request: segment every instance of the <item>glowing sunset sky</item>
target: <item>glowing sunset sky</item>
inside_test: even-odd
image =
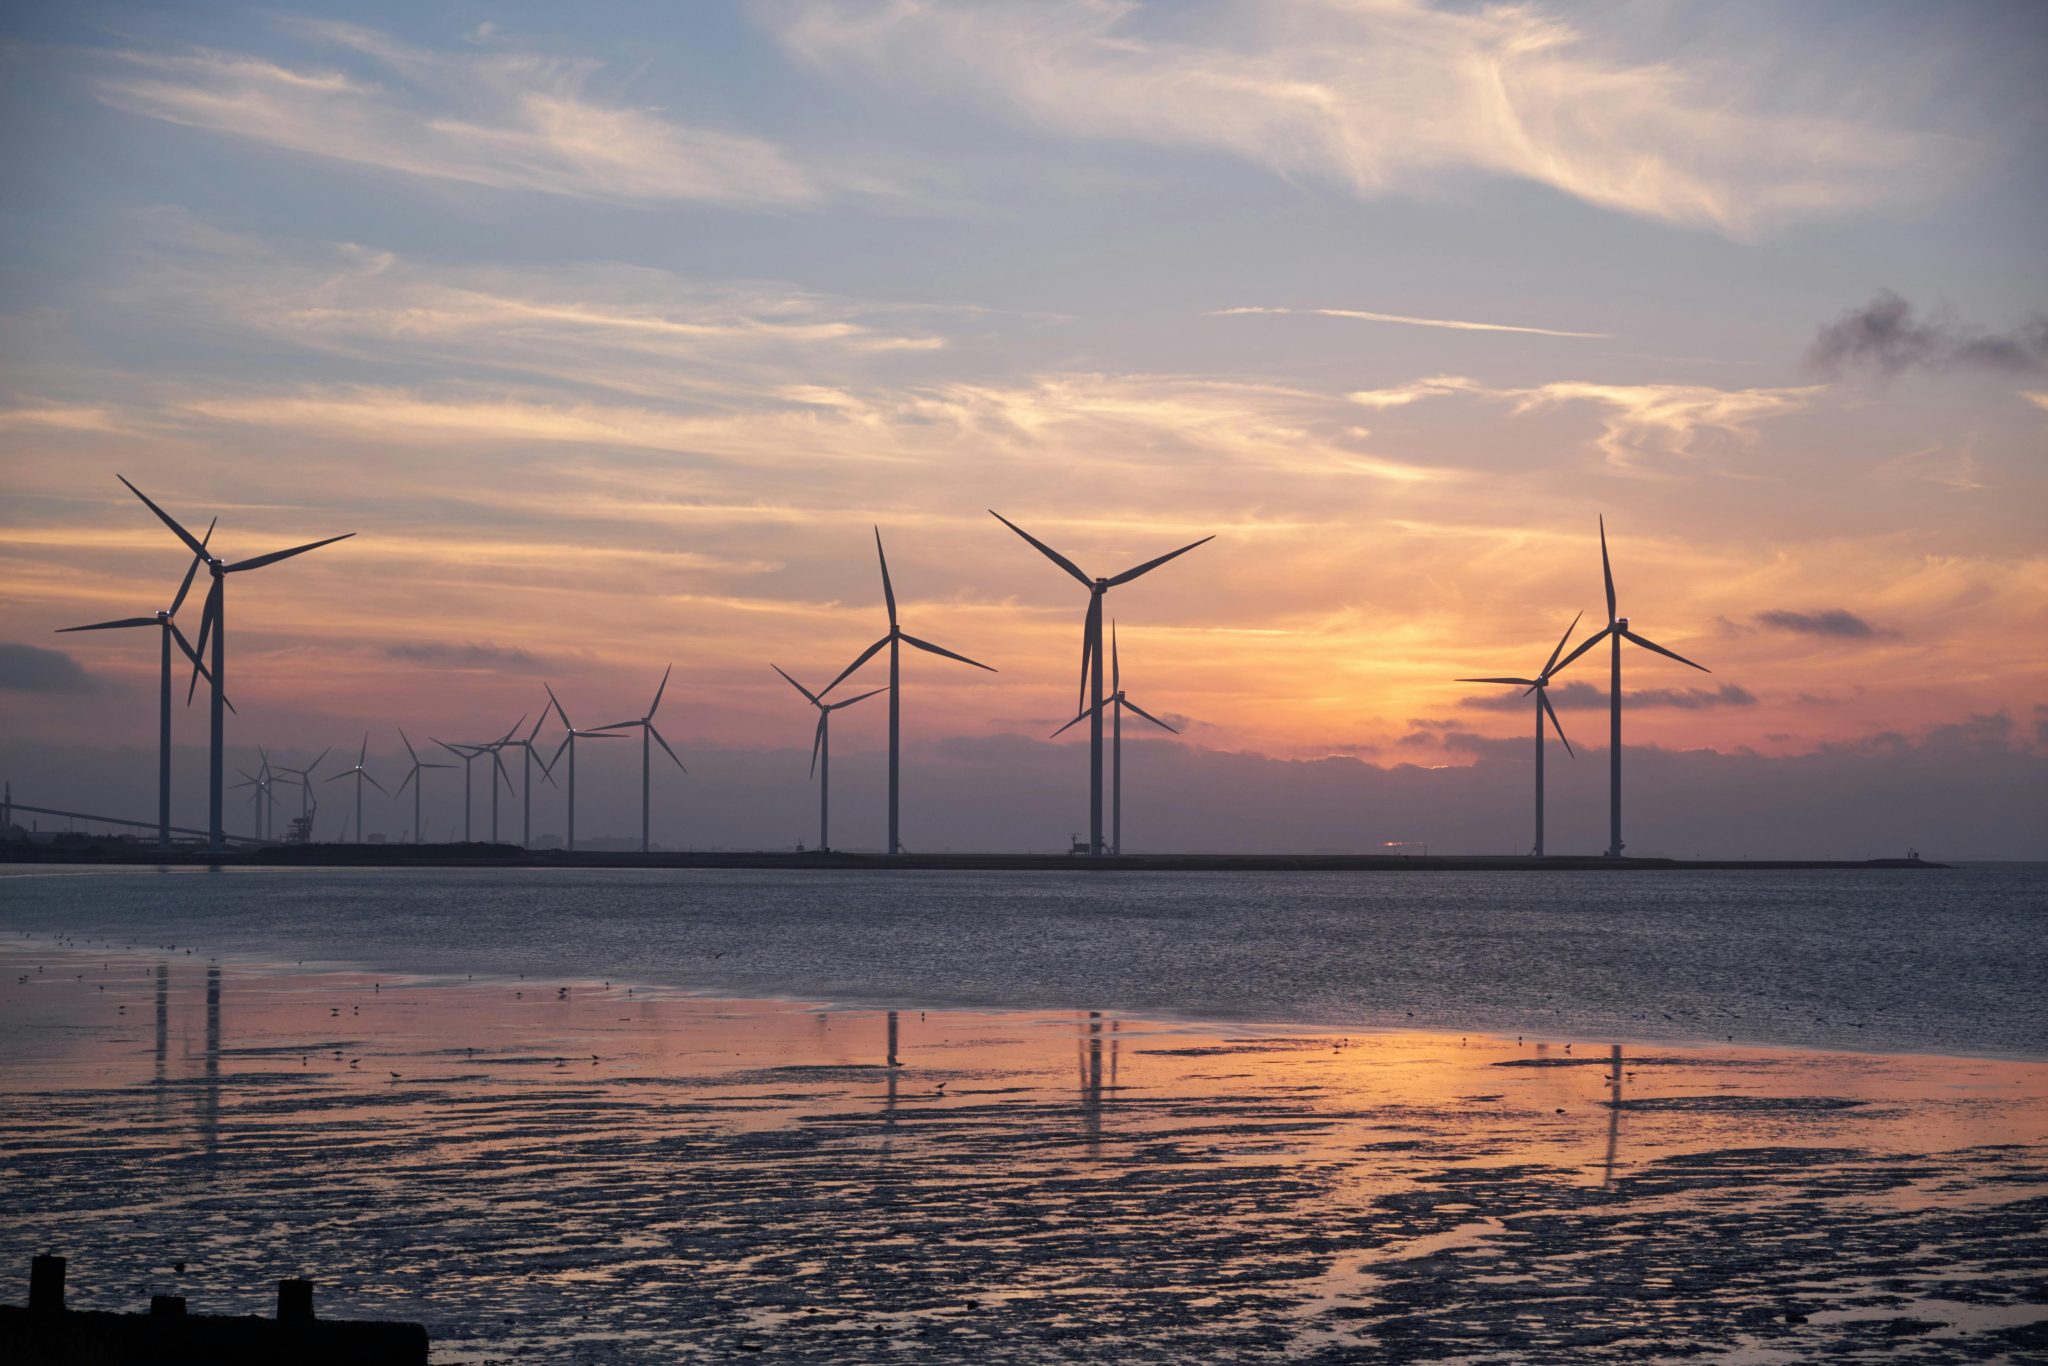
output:
[[[870,525],[886,537],[907,630],[995,665],[994,676],[914,655],[905,706],[918,737],[1041,736],[1071,715],[1084,593],[987,515],[991,507],[1103,575],[1213,532],[1215,542],[1111,596],[1130,691],[1203,750],[1462,766],[1530,719],[1456,676],[1534,671],[1578,610],[1602,625],[1596,515],[1606,514],[1624,615],[1714,674],[1632,654],[1630,743],[1787,757],[2005,717],[2005,748],[2048,755],[2048,255],[2048,12],[2037,5],[1440,6],[1397,0],[1249,3],[168,6],[86,3],[9,10],[6,46],[0,633],[9,739],[152,746],[155,642],[145,633],[53,637],[54,628],[163,606],[185,558],[113,477],[118,470],[237,558],[348,530],[355,540],[236,580],[229,602],[237,744],[503,729],[550,681],[582,722],[636,715],[672,660],[663,730],[683,749],[808,746],[810,715],[767,664],[822,683],[884,629]],[[1575,665],[1558,697],[1573,742],[1604,746],[1604,653]],[[850,755],[881,742],[878,705],[834,731]]]

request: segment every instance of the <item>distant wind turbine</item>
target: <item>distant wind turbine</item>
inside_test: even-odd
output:
[[[225,586],[226,575],[255,569],[352,537],[353,532],[231,563],[210,555],[207,542],[200,541],[126,479],[116,475],[208,568],[212,581],[205,603],[196,655],[204,655],[210,630],[213,648],[209,676],[211,700],[209,799],[209,845],[216,851],[225,847],[222,819],[224,770]]]
[[[200,656],[175,623],[174,618],[187,596],[204,556],[195,554],[170,607],[149,615],[60,629],[57,633],[133,628],[154,625],[160,628],[161,663],[159,707],[160,716],[159,789],[159,847],[168,847],[170,843],[170,807],[172,720],[172,645],[174,641],[200,672],[205,673]],[[217,523],[215,518],[200,543],[202,549],[207,545]]]
[[[355,820],[356,842],[363,843],[366,839],[362,810],[363,795],[362,786],[365,781],[388,797],[390,793],[368,774],[365,765],[367,754],[367,735],[366,731],[357,763],[349,769],[330,777],[325,781],[332,782],[351,777],[356,778],[355,799]]]
[[[819,852],[829,851],[829,720],[832,712],[848,707],[886,690],[878,688],[839,702],[827,703],[818,695],[805,688],[778,666],[771,664],[772,668],[802,694],[818,711],[810,771],[820,782]]]
[[[1111,622],[1111,694],[1099,705],[1112,707],[1112,764],[1111,833],[1110,852],[1121,855],[1121,720],[1123,711],[1127,709],[1172,734],[1179,734],[1175,728],[1147,712],[1129,699],[1121,688],[1115,622]],[[1089,708],[1052,733],[1052,739],[1093,714],[1099,714],[1099,708]]]
[[[398,731],[411,759],[411,768],[394,796],[402,796],[408,785],[413,785],[415,793],[415,807],[413,829],[413,844],[418,845],[422,839],[422,804],[423,782],[420,776],[424,769],[453,769],[453,765],[423,762],[401,727]]]
[[[1621,830],[1622,675],[1621,644],[1623,639],[1703,672],[1710,670],[1630,630],[1629,618],[1617,616],[1617,600],[1604,532],[1604,515],[1600,520],[1600,538],[1604,585],[1609,620],[1606,626],[1579,644],[1551,673],[1560,672],[1604,637],[1611,641],[1610,696],[1610,847],[1606,852],[1608,857],[1621,858],[1624,846]]]
[[[312,796],[313,786],[311,779],[313,773],[331,750],[331,746],[322,750],[311,763],[299,768],[281,765],[277,766],[279,772],[292,774],[297,777],[302,796],[301,818],[305,823],[305,828],[310,836],[311,820],[317,805]]]
[[[1573,753],[1554,708],[1547,697],[1547,686],[1554,672],[1559,668],[1558,657],[1582,616],[1581,612],[1567,629],[1543,668],[1534,679],[1514,677],[1462,678],[1454,681],[1465,683],[1491,683],[1526,687],[1536,698],[1535,737],[1535,825],[1534,856],[1541,859],[1545,854],[1545,714],[1569,753]]]
[[[864,651],[835,679],[816,695],[821,700],[885,646],[889,648],[889,733],[887,839],[888,851],[892,855],[901,851],[899,830],[900,722],[900,646],[904,644],[994,673],[991,667],[903,632],[898,622],[896,602],[878,527],[875,536],[889,625],[888,633]]]
[[[638,727],[643,732],[642,794],[642,853],[650,852],[651,768],[651,742],[659,743],[681,772],[688,770],[653,723],[672,671],[672,664],[665,671],[647,714],[642,718],[614,723],[595,729],[607,733]]]
[[[1103,681],[1103,600],[1108,590],[1129,582],[1215,538],[1208,536],[1111,577],[1091,578],[1071,561],[990,509],[991,514],[1089,590],[1090,600],[1084,624],[1080,710],[1090,721],[1090,853],[1098,855],[1104,851],[1103,830]]]
[[[564,750],[568,756],[566,803],[567,848],[572,851],[576,848],[575,817],[576,783],[576,742],[579,738],[592,739],[624,738],[614,732],[600,730],[580,731],[575,728],[549,685],[545,685],[549,699],[566,732],[563,741],[549,762],[550,768],[561,760]]]
[[[484,752],[486,747],[470,744],[453,744],[429,737],[432,742],[463,760],[464,778],[464,802],[463,843],[472,841],[472,801],[473,785],[470,772],[470,764]]]
[[[547,761],[538,758],[535,752],[534,740],[545,721],[548,709],[545,707],[524,739],[515,738],[519,723],[509,730],[506,736],[495,743],[497,748],[519,748],[522,752],[522,833],[521,848],[531,847],[531,776],[534,765],[539,762],[545,782],[554,785]]]

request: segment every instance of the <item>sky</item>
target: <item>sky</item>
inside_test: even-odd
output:
[[[0,18],[0,251],[1,770],[21,800],[149,817],[157,650],[150,632],[52,633],[167,606],[188,557],[115,478],[121,473],[236,559],[347,531],[353,540],[234,578],[229,603],[233,757],[364,745],[387,787],[407,771],[399,735],[488,740],[557,693],[581,726],[640,716],[672,664],[659,724],[692,769],[658,780],[657,841],[780,845],[808,831],[811,710],[768,666],[821,686],[884,630],[874,531],[885,540],[906,629],[997,671],[912,653],[905,667],[906,844],[1051,848],[1086,821],[1085,727],[1046,739],[1074,713],[1084,592],[988,514],[992,508],[1099,575],[1216,538],[1109,597],[1130,696],[1180,731],[1134,747],[1136,848],[1527,848],[1532,714],[1514,691],[1453,680],[1539,670],[1563,631],[1603,626],[1599,517],[1632,628],[1713,672],[1631,650],[1624,685],[1640,853],[1892,852],[1909,839],[1977,857],[2048,856],[2048,158],[2048,13],[2036,4],[1434,5],[1412,0],[1265,0],[1261,3],[150,5],[84,1]],[[1553,745],[1552,849],[1604,845],[1605,647],[1553,685],[1574,759]],[[837,717],[838,843],[880,845],[881,698]],[[622,744],[586,770],[584,833],[636,827],[637,752]],[[453,787],[430,789],[430,823],[460,820]],[[204,743],[198,706],[177,716],[179,746]],[[372,830],[408,825],[410,801],[378,807]],[[204,791],[181,770],[180,813],[197,818]]]

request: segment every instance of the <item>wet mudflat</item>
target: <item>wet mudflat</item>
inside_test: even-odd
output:
[[[2048,1341],[2048,1065],[2015,1061],[1423,1033],[1268,1030],[1065,1013],[850,1011],[696,997],[615,982],[506,977],[398,978],[22,935],[0,945],[0,1272],[22,1276],[33,1251],[67,1251],[75,1305],[135,1310],[153,1293],[183,1293],[202,1312],[263,1312],[279,1275],[313,1275],[326,1314],[425,1320],[441,1361],[883,1360],[1624,1360],[1709,1354],[1735,1360],[2038,1360]]]

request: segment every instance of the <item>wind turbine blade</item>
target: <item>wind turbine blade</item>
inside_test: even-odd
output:
[[[349,770],[335,774],[323,780],[329,783],[342,780],[354,776],[355,770]]]
[[[195,539],[173,518],[122,476],[117,474],[117,478],[126,486],[168,527],[179,537],[194,555],[202,559],[208,558],[205,543]]]
[[[1482,683],[1510,685],[1532,687],[1537,686],[1537,681],[1532,679],[1509,677],[1487,677],[1485,678],[1460,678],[1452,680],[1462,683]]]
[[[651,720],[657,711],[665,691],[666,684],[669,680],[672,670],[672,664],[666,668],[654,699],[646,718]]]
[[[463,752],[463,750],[454,745],[429,737],[432,742],[447,750],[451,753],[468,760],[471,756]]]
[[[885,636],[869,647],[849,665],[829,684],[814,696],[814,700],[820,700],[851,675],[891,641],[891,636]]]
[[[193,663],[197,672],[210,678],[199,655],[174,622],[166,622],[173,636],[183,652]]]
[[[519,719],[507,731],[501,739],[494,743],[501,746],[512,743],[513,737],[525,721],[525,713]]]
[[[1638,645],[1666,656],[1703,672],[1712,672],[1675,652],[1628,630],[1623,630],[1619,633],[1625,638]]]
[[[1123,698],[1121,704],[1145,719],[1173,734],[1178,734],[1177,729],[1147,712],[1128,698]]]
[[[1541,672],[1541,676],[1547,678],[1552,671],[1560,654],[1584,613],[1576,614],[1574,620],[1560,639],[1558,644]]]
[[[1083,646],[1077,708],[1088,708],[1089,677],[1093,654],[1093,646],[1101,608],[1101,594],[1091,594],[1090,605],[1084,620]]]
[[[595,739],[626,738],[613,730],[591,730],[578,732],[580,738]],[[634,722],[630,725],[639,725],[639,722]]]
[[[494,747],[491,752],[497,777],[503,780],[508,792],[516,791],[502,758],[502,751]]]
[[[69,633],[98,630],[130,628],[158,624],[158,619],[152,616],[123,619],[66,628],[58,628],[54,633]]]
[[[410,786],[415,779],[420,768],[425,767],[416,763],[413,770],[408,773],[393,796],[402,796],[403,792]]]
[[[646,724],[643,720],[636,719],[590,728],[582,733],[588,735],[636,727]]]
[[[1055,738],[1068,729],[1093,715],[1097,708],[1089,707],[1083,709],[1078,715],[1052,733],[1048,738]]]
[[[862,700],[887,692],[888,688],[884,686],[832,704],[826,704],[825,710],[836,710],[848,707]]]
[[[550,768],[554,762],[559,762],[564,751],[575,738],[575,733],[571,730],[564,738],[549,763]]]
[[[316,758],[300,772],[305,776],[309,777],[331,751],[331,746],[324,748]]]
[[[1117,642],[1116,624],[1113,618],[1111,623],[1112,649],[1111,692],[1120,692],[1120,659]]]
[[[415,767],[419,765],[418,755],[401,726],[399,732],[402,740]]]
[[[877,525],[874,529],[888,619],[893,630],[898,625],[897,605],[882,543]]]
[[[1084,586],[1093,589],[1094,582],[1072,562],[1044,543],[1038,540],[989,508],[991,514],[1059,566],[1065,570]]]
[[[1575,758],[1575,752],[1564,732],[1553,705],[1548,701],[1547,692],[1539,691],[1538,695],[1541,708],[1548,717],[1560,741],[1564,743],[1569,755]]]
[[[965,656],[903,633],[900,637],[904,642],[924,651],[949,658],[991,672],[996,672],[993,668]]]
[[[822,705],[819,698],[777,666],[771,663],[771,668],[781,676],[810,701],[814,705]]]
[[[551,685],[544,683],[544,687],[548,694],[551,704],[562,723],[565,729],[573,732],[574,728],[557,698],[552,692]]]
[[[1604,583],[1609,622],[1614,622],[1617,618],[1617,603],[1606,541],[1604,534],[1604,514],[1600,518],[1600,540]]]
[[[358,767],[359,769],[366,760],[367,754],[367,732],[366,730],[359,754]]]
[[[188,685],[187,705],[190,705],[196,692],[197,681],[205,670],[199,661],[204,652],[209,639],[209,632],[214,626],[220,611],[222,580],[215,579],[210,590],[203,610],[199,641],[193,653],[195,668]],[[211,675],[207,674],[210,685],[212,681]]]
[[[1175,558],[1215,538],[1211,535],[1114,576],[1107,581],[1108,586],[1113,587],[1126,583]]]
[[[814,742],[811,757],[809,773],[812,778],[816,777],[818,757],[823,744],[827,726],[827,718],[825,713],[821,710],[814,732]]]
[[[357,533],[346,533],[311,543],[241,561],[224,567],[224,572],[231,573],[254,569],[350,538]]]
[[[655,740],[675,763],[679,770],[688,773],[686,767],[658,730],[650,722],[647,727],[648,734]]]
[[[1604,628],[1590,636],[1573,649],[1555,668],[1549,671],[1546,677],[1560,673],[1574,661],[1600,641],[1610,635],[1615,628],[1610,626]]]
[[[392,795],[389,791],[383,788],[379,782],[366,772],[362,772],[361,776],[380,792],[388,797]]]
[[[543,708],[542,712],[536,719],[534,727],[528,734],[524,743],[530,748],[531,744],[544,724],[548,708]]]

